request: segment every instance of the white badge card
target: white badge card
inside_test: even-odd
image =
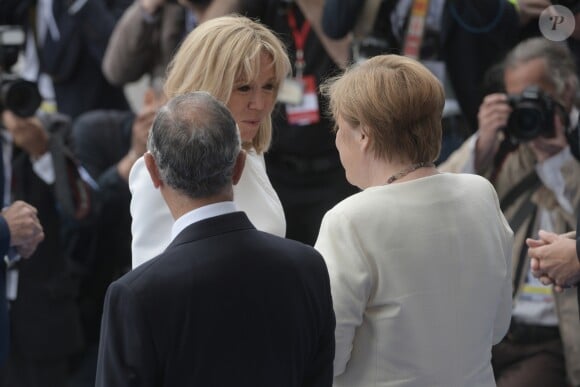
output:
[[[279,90],[277,98],[278,102],[295,105],[299,105],[303,102],[304,92],[304,86],[302,82],[291,78],[286,78],[282,83]]]
[[[320,115],[318,103],[318,97],[316,91],[316,86],[315,77],[311,75],[307,76],[304,76],[301,80],[303,84],[304,92],[302,103],[294,105],[290,104],[286,104],[286,110],[288,122],[292,125],[304,126],[314,124],[320,122]]]
[[[6,296],[7,300],[12,301],[16,300],[18,291],[18,280],[19,274],[18,269],[6,269]]]

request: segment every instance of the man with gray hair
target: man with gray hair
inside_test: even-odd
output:
[[[150,132],[145,162],[155,187],[160,190],[175,220],[172,232],[173,240],[164,252],[112,283],[107,292],[101,332],[96,386],[286,386],[331,386],[335,324],[327,269],[321,256],[311,247],[256,230],[243,212],[236,212],[232,187],[241,177],[245,158],[236,124],[225,106],[205,92],[195,92],[175,97],[158,112]]]

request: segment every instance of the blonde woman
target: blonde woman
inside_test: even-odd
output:
[[[168,74],[164,89],[169,98],[193,91],[206,91],[225,104],[231,112],[239,128],[244,149],[247,153],[246,164],[240,181],[234,188],[234,200],[238,209],[244,211],[257,229],[281,236],[285,236],[285,220],[281,203],[266,174],[263,154],[269,147],[272,132],[271,115],[280,85],[290,71],[290,63],[283,44],[267,27],[242,16],[226,16],[213,19],[203,23],[191,32],[184,41],[168,67]],[[142,159],[132,168],[129,178],[129,184],[132,195],[131,206],[133,240],[132,245],[133,268],[161,253],[170,242],[173,219],[159,191],[154,188]]]
[[[500,341],[508,329],[511,312],[511,265],[512,233],[500,209],[495,190],[487,180],[477,175],[439,173],[433,163],[438,156],[441,145],[441,119],[445,96],[440,82],[419,62],[398,55],[380,55],[346,71],[344,75],[327,86],[332,112],[337,122],[336,144],[348,181],[364,190],[339,203],[325,215],[315,247],[323,255],[329,270],[336,324],[335,386],[495,386],[490,359],[492,345]]]

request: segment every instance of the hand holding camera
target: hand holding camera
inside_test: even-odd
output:
[[[1,214],[5,219],[8,225],[10,232],[10,245],[16,247],[19,254],[24,258],[28,258],[35,250],[37,246],[44,238],[44,234],[43,229],[38,219],[36,208],[22,201],[16,201],[10,206],[4,209]]]
[[[38,118],[34,117],[23,118],[18,116],[9,110],[5,110],[2,114],[2,122],[7,131],[12,134],[14,144],[28,153],[31,158],[35,159],[45,154],[48,150],[48,145],[49,135]]]
[[[542,161],[558,153],[568,145],[565,133],[566,128],[569,124],[568,115],[563,106],[548,95],[544,93],[536,86],[529,86],[521,94],[513,95],[508,95],[500,93],[491,94],[485,97],[478,114],[479,128],[479,138],[477,144],[476,169],[481,170],[493,158],[499,146],[500,133],[505,134],[513,144],[528,142],[534,152],[538,161]]]

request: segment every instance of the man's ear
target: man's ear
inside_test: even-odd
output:
[[[236,159],[236,162],[234,166],[232,177],[232,181],[235,186],[239,181],[242,175],[245,164],[246,158],[246,152],[242,149],[239,153]]]
[[[153,157],[150,152],[146,152],[143,156],[146,167],[149,173],[151,179],[155,188],[159,188],[163,185],[163,181],[161,180],[159,170]]]

